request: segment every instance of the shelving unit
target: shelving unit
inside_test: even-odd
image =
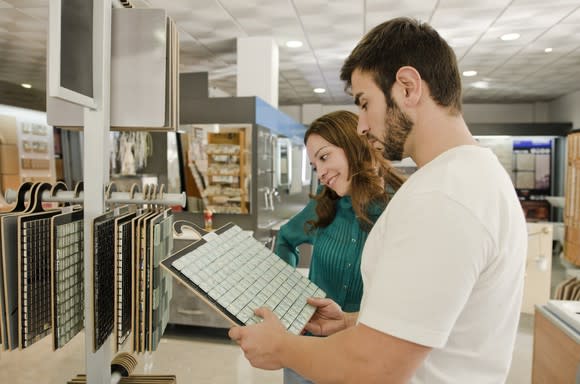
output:
[[[208,208],[215,213],[248,213],[248,200],[246,186],[246,175],[244,150],[245,146],[245,128],[240,128],[235,131],[222,133],[208,133],[208,145],[206,149],[208,158],[207,176],[208,184],[203,192],[204,196],[207,200]]]
[[[53,128],[47,125],[45,116],[42,112],[22,110],[18,107],[0,106],[0,186],[3,194],[7,189],[17,189],[22,182],[45,182],[54,183],[57,179],[55,171],[55,163],[53,133]]]
[[[19,151],[21,159],[20,162],[20,181],[29,181],[34,182],[43,181],[53,183],[56,181],[54,167],[54,149],[52,133],[52,128],[46,125],[29,122],[21,122],[19,125]]]

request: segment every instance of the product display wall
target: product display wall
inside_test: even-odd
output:
[[[0,339],[3,350],[26,349],[52,332],[53,349],[61,349],[83,328],[84,310],[84,260],[83,209],[77,205],[57,207],[45,210],[43,198],[62,200],[69,191],[63,190],[62,183],[56,188],[47,183],[24,183],[18,191],[18,200],[12,211],[0,213],[0,309]],[[92,244],[91,263],[92,268],[91,295],[94,306],[93,318],[94,330],[92,335],[96,348],[100,348],[114,331],[116,350],[123,348],[138,352],[152,351],[156,349],[168,322],[172,287],[165,272],[159,268],[160,261],[169,256],[173,248],[172,212],[158,203],[164,200],[157,188],[150,187],[145,195],[144,207],[135,204],[118,207],[94,219],[91,224],[93,232],[89,240]]]

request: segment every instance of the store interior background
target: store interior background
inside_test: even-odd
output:
[[[155,182],[166,184],[168,192],[186,192],[190,219],[203,226],[203,199],[196,178],[207,178],[208,159],[204,152],[212,134],[245,133],[241,146],[246,148],[242,156],[231,155],[247,173],[237,184],[247,184],[248,193],[239,195],[240,204],[226,204],[231,211],[214,214],[215,227],[231,220],[252,229],[269,246],[275,239],[276,228],[304,205],[314,181],[304,155],[300,134],[309,123],[321,115],[339,109],[357,111],[338,76],[342,62],[366,30],[393,16],[408,15],[430,22],[447,39],[457,55],[461,71],[477,70],[476,76],[464,77],[464,117],[482,143],[505,155],[517,184],[517,156],[513,151],[513,142],[549,142],[549,186],[534,194],[564,196],[567,131],[580,128],[580,6],[577,1],[497,0],[480,4],[467,1],[438,1],[404,2],[372,0],[255,0],[247,2],[232,0],[132,0],[134,8],[163,8],[176,23],[179,35],[181,86],[181,125],[178,132],[148,132],[131,144],[144,143],[147,165],[131,170],[123,169],[120,141],[129,138],[129,132],[111,132],[110,175],[120,189],[127,189],[135,182]],[[70,187],[83,178],[82,133],[74,130],[53,130],[46,122],[46,59],[49,0],[0,0],[0,113],[2,156],[2,192],[29,179],[65,180]],[[181,381],[195,378],[201,383],[281,383],[281,372],[261,372],[248,367],[236,346],[226,340],[223,324],[203,308],[189,307],[190,297],[183,295],[173,314],[173,321],[157,353],[139,356],[138,371],[176,372]],[[531,382],[534,306],[553,296],[557,284],[579,271],[562,257],[563,232],[562,209],[544,201],[529,207],[530,232],[541,234],[530,238],[534,253],[528,268],[523,313],[508,384]],[[61,382],[84,370],[83,338],[81,334],[62,350],[52,353],[46,340],[25,351],[0,352],[0,382],[35,382],[46,376],[51,383]],[[260,74],[239,71],[238,41],[265,37],[271,39],[277,53],[275,90],[267,94],[243,94],[242,73],[245,81],[261,82]],[[25,151],[32,131],[22,131],[22,123],[47,127],[47,152]],[[261,100],[235,99],[261,96],[286,127],[245,114]],[[272,161],[274,182],[262,185],[259,160],[264,155]],[[504,42],[500,37],[508,33],[519,33],[519,39]],[[235,107],[216,106],[213,99],[230,100]],[[290,40],[302,41],[302,47],[290,48],[285,45]],[[36,366],[35,373],[21,373],[25,366]],[[198,155],[198,176],[190,163]],[[212,365],[224,358],[229,369]],[[31,168],[24,169],[19,159],[30,161]],[[544,222],[554,223],[547,226],[549,241],[544,236]],[[266,142],[275,136],[281,145]],[[412,169],[412,164],[402,163],[403,170]],[[314,88],[325,88],[325,93],[314,93]],[[204,312],[191,321],[196,310]],[[280,164],[287,164],[286,172],[281,171]],[[215,118],[222,110],[223,120]],[[530,169],[521,169],[522,177]]]

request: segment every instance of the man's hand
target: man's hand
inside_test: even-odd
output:
[[[337,303],[330,299],[324,298],[308,298],[306,302],[318,308],[315,313],[305,328],[308,331],[317,336],[327,336],[347,328],[346,316]]]
[[[252,366],[263,369],[274,370],[282,368],[282,363],[280,359],[280,354],[282,342],[287,333],[285,328],[276,315],[266,308],[257,308],[255,314],[263,318],[262,322],[258,324],[247,326],[233,327],[229,330],[228,334],[230,338],[238,343]]]

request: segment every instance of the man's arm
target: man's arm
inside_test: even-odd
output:
[[[304,376],[317,383],[388,383],[392,384],[407,383],[432,349],[431,348],[403,340],[375,330],[362,324],[360,324],[326,338],[302,337],[292,336],[285,338],[281,346],[281,360],[284,366],[288,366]]]
[[[244,327],[235,327],[230,330],[230,337],[238,343],[253,366],[264,369],[278,369],[282,367],[291,368],[303,376],[318,383],[395,383],[404,383],[409,380],[431,350],[431,348],[400,339],[375,330],[362,324],[358,324],[347,329],[325,338],[294,336],[287,332],[273,313],[267,309],[261,308],[255,312],[265,318],[261,324]]]

